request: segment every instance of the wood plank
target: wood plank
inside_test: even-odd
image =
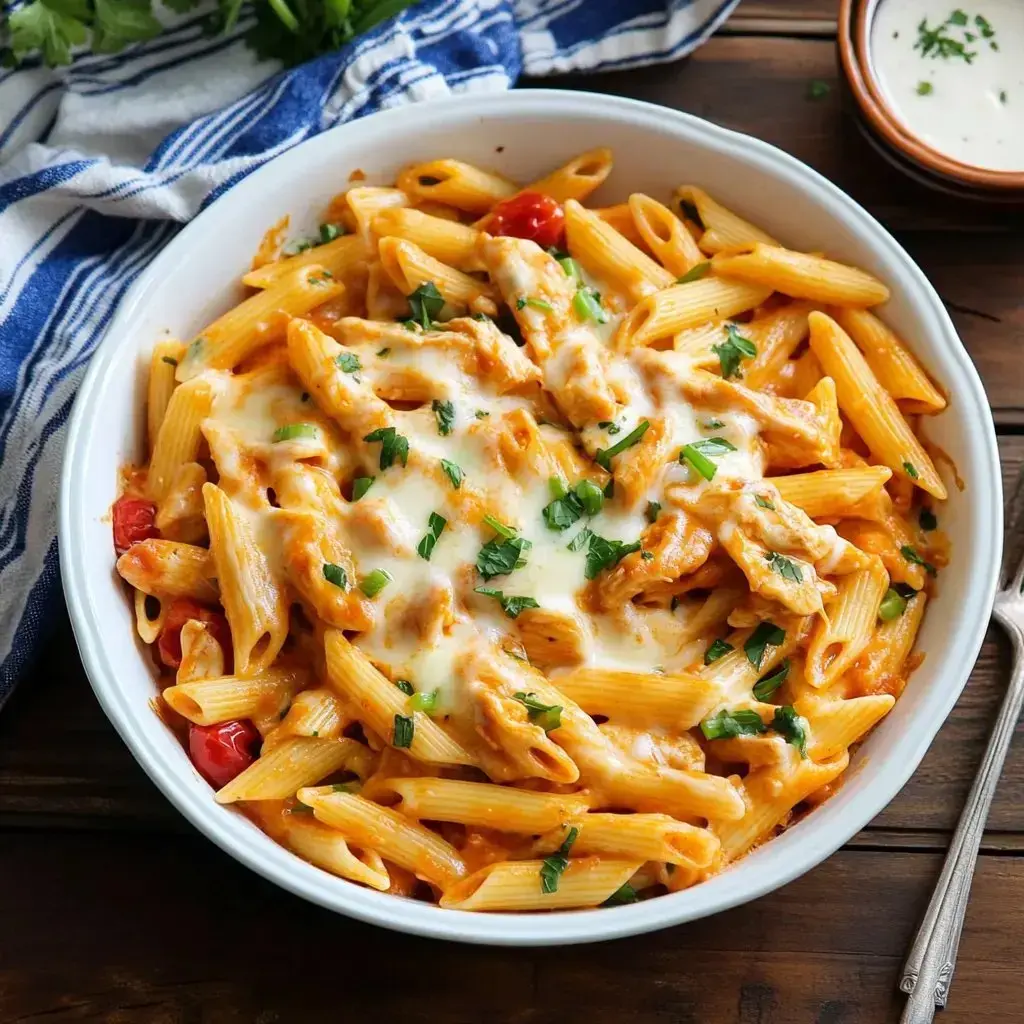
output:
[[[25,828],[189,831],[189,827],[154,788],[106,721],[84,676],[66,618],[62,616],[35,672],[0,715],[0,828]],[[894,836],[903,831],[945,833],[953,827],[979,762],[1008,677],[1010,649],[1001,634],[992,629],[962,697],[912,780],[873,824]],[[1019,741],[1012,747],[990,818],[986,849],[1006,850],[1006,841],[994,833],[1024,833],[1024,728],[1021,724]],[[1004,436],[999,440],[1006,486],[1014,482],[1024,459],[1024,436]],[[945,836],[932,836],[930,849],[943,848]],[[906,846],[920,849],[920,838],[907,837]]]
[[[0,1020],[115,1020],[122,1024],[156,1021],[236,1021],[373,1020],[454,1024],[489,1021],[523,1024],[789,1024],[897,1021],[901,1004],[895,985],[903,958],[940,866],[938,855],[843,851],[783,890],[719,916],[656,934],[606,944],[545,950],[496,949],[430,942],[365,926],[304,903],[241,868],[209,844],[189,837],[70,835],[59,838],[29,833],[5,837],[0,847],[0,877],[20,883],[0,886]],[[980,862],[945,1024],[1011,1024],[1024,997],[1018,950],[1005,937],[1014,933],[1024,894],[1024,859],[984,856]]]
[[[719,32],[726,34],[834,35],[837,27],[838,0],[743,0]]]
[[[1024,214],[946,198],[911,181],[886,163],[862,137],[844,104],[839,84],[834,44],[821,40],[716,36],[685,62],[597,76],[577,76],[535,83],[629,96],[695,114],[774,144],[818,170],[872,212],[903,243],[950,306],[953,321],[982,374],[998,424],[1024,425],[1024,362],[1018,358],[1017,336],[1024,325],[1024,272],[1021,262]],[[833,90],[817,103],[806,98],[809,81],[828,81]]]

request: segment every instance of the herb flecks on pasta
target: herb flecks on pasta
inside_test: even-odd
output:
[[[160,341],[153,351],[147,397],[148,463],[113,509],[117,569],[134,591],[137,628],[163,668],[164,704],[188,726],[188,754],[222,803],[236,803],[273,837],[323,870],[374,889],[410,892],[413,878],[427,883],[445,908],[516,911],[611,906],[691,885],[723,868],[829,792],[859,740],[889,711],[917,661],[913,641],[950,550],[939,525],[945,486],[903,409],[934,415],[946,402],[893,330],[868,309],[889,292],[862,270],[783,246],[772,236],[695,185],[594,210],[584,202],[611,172],[611,152],[597,148],[530,184],[450,158],[407,167],[393,187],[359,184],[333,201],[309,241],[244,274],[249,296],[189,341]]]

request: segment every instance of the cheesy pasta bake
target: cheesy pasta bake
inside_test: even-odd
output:
[[[161,670],[157,707],[222,805],[234,804],[275,840],[322,870],[375,889],[472,911],[533,911],[621,904],[696,885],[790,825],[839,786],[852,748],[889,711],[922,655],[912,652],[935,576],[948,557],[935,510],[947,493],[919,424],[947,403],[902,341],[871,309],[887,301],[887,287],[868,273],[818,254],[793,251],[694,185],[597,209],[583,204],[612,171],[611,152],[596,149],[526,185],[451,158],[410,165],[391,188],[355,183],[330,203],[316,236],[285,244],[287,220],[270,229],[242,283],[245,297],[192,339],[156,343],[148,376],[148,461],[129,470],[112,516],[118,573],[132,589],[138,633]]]

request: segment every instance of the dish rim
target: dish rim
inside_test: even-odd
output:
[[[891,801],[917,767],[965,686],[987,628],[999,567],[1002,536],[1002,504],[991,489],[974,488],[969,500],[977,504],[979,549],[985,554],[970,577],[974,618],[953,642],[952,657],[940,667],[929,691],[932,717],[927,728],[901,739],[902,762],[890,766],[851,799],[846,819],[806,830],[789,861],[766,877],[748,872],[739,886],[728,886],[743,870],[743,860],[701,885],[637,904],[613,908],[525,915],[494,915],[451,910],[364,889],[314,868],[275,843],[245,843],[251,823],[218,805],[183,773],[183,761],[146,744],[135,722],[147,727],[117,681],[117,669],[103,643],[104,629],[87,595],[95,582],[78,536],[88,518],[83,454],[90,445],[90,423],[102,398],[104,383],[122,351],[133,351],[131,324],[149,292],[158,286],[164,268],[175,264],[203,236],[205,211],[174,238],[140,276],[123,299],[91,361],[71,415],[59,499],[59,538],[64,592],[84,667],[101,706],[142,768],[177,809],[222,850],[272,882],[312,902],[363,921],[422,936],[486,944],[539,946],[606,940],[647,932],[707,916],[756,899],[811,870],[859,831]],[[467,126],[488,117],[593,118],[595,99],[601,108],[597,116],[655,132],[668,130],[695,144],[812,193],[840,224],[857,227],[871,249],[899,262],[915,287],[914,305],[922,319],[934,319],[948,356],[958,369],[955,393],[966,414],[984,410],[970,434],[986,465],[978,466],[978,477],[1001,481],[994,429],[981,382],[937,294],[915,263],[884,227],[845,193],[807,165],[767,143],[684,113],[641,101],[576,91],[532,89],[479,96],[467,95],[391,109],[362,120],[397,128],[407,119],[433,115],[464,121]],[[345,149],[338,133],[352,132],[352,124],[329,130],[293,148],[248,176],[213,204],[256,200],[275,175],[301,179],[305,162],[315,151],[332,156]]]

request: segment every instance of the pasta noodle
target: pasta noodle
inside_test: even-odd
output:
[[[583,205],[612,172],[610,150],[581,153],[526,186],[454,158],[429,159],[404,169],[393,186],[359,184],[333,200],[318,238],[276,260],[268,245],[241,278],[249,294],[187,344],[161,339],[147,362],[146,463],[125,473],[126,493],[112,509],[118,572],[126,582],[137,634],[161,668],[162,713],[188,735],[188,753],[217,803],[234,806],[292,853],[342,880],[467,911],[522,912],[598,907],[698,885],[828,796],[859,744],[892,708],[922,656],[914,648],[927,605],[951,554],[937,521],[947,491],[917,431],[918,417],[941,413],[947,399],[883,317],[869,310],[889,297],[887,286],[863,270],[789,248],[694,184],[597,208]]]

